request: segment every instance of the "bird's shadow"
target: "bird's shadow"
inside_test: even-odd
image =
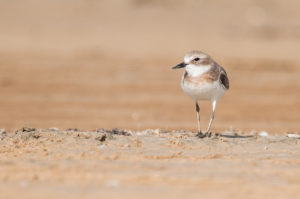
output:
[[[253,135],[237,135],[239,134],[232,135],[220,134],[219,137],[232,138],[252,138],[256,136]]]

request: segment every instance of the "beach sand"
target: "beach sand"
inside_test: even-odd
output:
[[[7,198],[66,198],[163,198],[167,197],[181,198],[296,198],[300,193],[299,189],[300,181],[300,139],[279,135],[265,135],[259,132],[248,134],[235,130],[229,130],[205,139],[198,139],[193,132],[179,131],[148,130],[137,132],[116,129],[112,130],[97,129],[97,131],[89,132],[72,129],[61,131],[57,129],[44,129],[24,128],[14,132],[3,134],[0,141],[0,198]]]
[[[210,1],[131,0],[99,1],[84,0],[14,1],[0,1],[0,130],[0,156],[0,198],[167,198],[297,198],[300,193],[300,154],[298,138],[288,138],[287,134],[300,134],[300,106],[300,44],[300,1],[292,0],[256,1],[248,0],[238,3],[232,0],[222,2],[214,0]],[[183,55],[192,50],[203,50],[227,70],[230,81],[230,89],[217,104],[215,118],[211,131],[222,135],[201,140],[195,137],[197,126],[195,106],[193,101],[184,94],[180,87],[182,70],[171,70],[173,66],[183,61]],[[211,103],[200,102],[202,130],[207,127],[211,111]],[[116,128],[128,130],[102,130]]]

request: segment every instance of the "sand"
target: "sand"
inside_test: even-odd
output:
[[[62,131],[54,128],[48,129],[23,128],[15,132],[3,134],[0,141],[0,198],[7,198],[58,198],[163,198],[167,197],[180,198],[184,197],[193,198],[296,198],[300,193],[300,139],[279,135],[272,135],[262,136],[257,132],[247,134],[237,131],[229,130],[205,139],[198,139],[193,132],[179,131],[148,130],[137,132],[133,132],[126,130],[107,130],[101,129],[91,132],[72,129]]]
[[[300,175],[299,138],[287,135],[298,135],[300,131],[300,55],[299,0],[222,1],[120,0],[109,1],[75,0],[46,0],[10,1],[0,0],[0,129],[6,129],[0,131],[0,198],[156,198],[295,198],[299,197]],[[212,132],[223,135],[201,140],[195,137],[197,126],[194,102],[185,95],[179,86],[183,70],[173,71],[171,67],[181,62],[186,52],[197,49],[207,53],[226,69],[230,80],[230,89],[218,103]],[[202,130],[206,128],[211,110],[210,102],[200,102]],[[124,130],[102,130],[116,128]]]

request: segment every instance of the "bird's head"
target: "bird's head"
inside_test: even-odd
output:
[[[194,51],[187,53],[184,58],[184,61],[181,63],[171,68],[173,69],[177,69],[187,67],[206,67],[212,63],[213,62],[209,55],[206,54],[200,51]]]

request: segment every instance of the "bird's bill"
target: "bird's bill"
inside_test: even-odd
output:
[[[187,65],[183,62],[171,68],[173,69],[177,69],[185,67]]]

